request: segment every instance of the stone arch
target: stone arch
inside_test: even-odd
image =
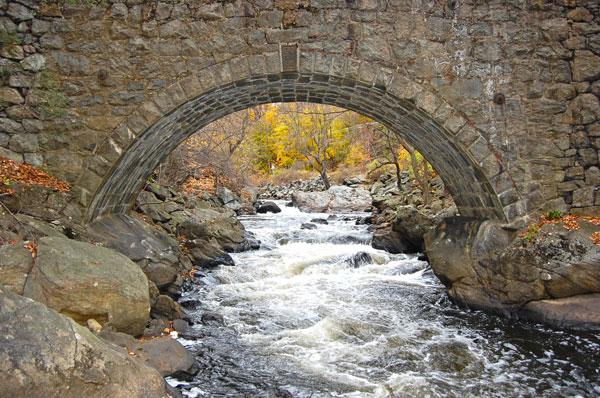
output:
[[[505,168],[499,154],[487,140],[458,112],[432,92],[390,68],[351,57],[332,55],[324,56],[315,52],[296,53],[296,60],[283,60],[281,49],[278,53],[237,58],[204,69],[170,86],[154,98],[143,104],[116,129],[99,152],[110,152],[117,158],[98,186],[89,203],[87,217],[89,221],[103,214],[128,212],[149,175],[160,162],[166,156],[187,137],[211,122],[233,112],[264,103],[303,101],[333,105],[355,111],[374,119],[401,135],[428,159],[446,184],[462,215],[477,217],[509,220],[526,212],[515,186]]]

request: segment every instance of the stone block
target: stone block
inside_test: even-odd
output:
[[[590,22],[595,18],[589,10],[583,7],[577,7],[577,8],[570,10],[567,14],[567,18],[568,18],[575,22]]]
[[[480,135],[472,126],[466,125],[459,131],[455,138],[456,142],[457,141],[465,147],[468,147],[476,141],[480,136]]]
[[[566,18],[553,18],[543,20],[541,24],[541,29],[542,33],[547,40],[552,41],[561,41],[566,40],[569,36],[569,31],[570,29],[568,21]]]
[[[365,83],[369,85],[373,85],[379,73],[379,66],[371,63],[363,62],[360,67],[357,81],[358,80]]]
[[[265,73],[270,74],[276,74],[281,72],[281,67],[280,54],[278,53],[266,53],[268,54],[264,54],[265,66]]]
[[[264,11],[259,13],[257,22],[259,28],[282,28],[283,15],[284,15],[283,11],[277,10],[273,10],[271,11]]]
[[[593,52],[586,50],[576,50],[574,56],[572,65],[573,69],[573,77],[574,81],[592,81],[600,78],[600,56],[595,55]]]
[[[452,29],[452,20],[444,18],[434,17],[428,17],[425,23],[427,30],[427,38],[430,40],[440,42],[445,42],[448,38]]]
[[[597,187],[591,186],[587,186],[580,188],[573,190],[573,198],[572,207],[584,207],[593,206],[595,201],[595,188]]]
[[[358,43],[357,50],[357,55],[361,58],[367,60],[387,60],[391,58],[389,47],[386,40],[383,38],[368,38],[362,40]]]
[[[585,183],[591,186],[600,186],[600,169],[596,166],[592,166],[585,171]]]
[[[219,87],[226,85],[232,82],[233,78],[228,63],[225,63],[220,65],[216,65],[212,67],[216,85]]]
[[[0,101],[11,104],[22,104],[25,100],[17,89],[4,86],[0,88]]]
[[[110,40],[121,40],[130,39],[135,37],[137,33],[132,27],[125,23],[118,21],[114,21],[111,26],[110,31]]]
[[[148,124],[152,124],[159,119],[165,114],[160,111],[158,107],[152,102],[147,102],[142,104],[138,109],[140,115],[145,119]]]
[[[339,55],[334,55],[333,58],[331,67],[330,71],[330,75],[343,77],[345,74],[347,63],[347,58],[343,56]]]
[[[184,91],[187,99],[191,99],[199,95],[203,92],[202,87],[195,74],[185,77],[180,80],[180,84]]]
[[[22,124],[8,118],[0,118],[0,132],[9,134],[10,135],[18,134],[24,132],[24,129]]]
[[[38,135],[34,134],[17,134],[12,136],[9,142],[9,149],[15,152],[22,153],[31,152],[35,152],[39,151]]]
[[[268,43],[287,43],[304,42],[308,41],[308,28],[292,28],[290,29],[268,29],[266,32],[266,39]]]
[[[477,41],[474,46],[473,53],[474,58],[480,61],[493,63],[499,61],[503,57],[502,48],[500,43],[497,39],[491,38],[485,38],[485,39]]]
[[[209,4],[203,5],[197,9],[194,13],[194,19],[213,20],[218,20],[223,18],[224,16],[222,5],[219,3],[215,3],[213,4]]]
[[[38,19],[34,19],[32,22],[31,28],[31,32],[35,35],[40,35],[49,32],[51,29],[52,25],[51,23],[44,20]]]
[[[92,171],[88,169],[84,169],[80,179],[79,180],[77,185],[82,188],[90,192],[95,192],[97,188],[102,184],[102,178],[97,175]]]
[[[19,163],[23,163],[24,162],[24,158],[22,154],[14,152],[6,148],[2,147],[0,147],[0,156]]]
[[[127,19],[129,13],[126,5],[122,3],[115,3],[111,5],[109,13],[110,18],[123,20]]]
[[[7,14],[16,20],[22,21],[26,20],[30,20],[34,18],[35,13],[33,9],[29,8],[24,5],[20,3],[15,2],[11,2],[8,6]]]
[[[24,157],[24,162],[35,167],[42,167],[44,163],[44,160],[42,155],[38,153],[26,153],[22,156]]]
[[[435,95],[431,93],[423,91],[417,97],[416,105],[420,108],[424,110],[428,115],[432,115],[435,111],[442,103],[441,99],[440,99]]]
[[[333,57],[332,55],[327,55],[320,53],[315,53],[314,70],[315,73],[329,74],[330,68],[332,63]]]
[[[188,37],[189,33],[187,29],[187,25],[181,20],[175,20],[166,23],[160,26],[159,30],[159,34],[161,38],[182,39]]]
[[[565,100],[569,100],[575,98],[577,94],[575,89],[573,85],[567,84],[555,84],[545,89],[544,96],[549,99]]]
[[[569,105],[568,108],[563,117],[562,122],[574,124],[583,124],[585,125],[594,123],[600,116],[600,103],[598,99],[594,94],[588,93],[578,95]]]
[[[457,112],[455,112],[446,122],[444,125],[445,128],[453,134],[456,134],[466,123],[467,122],[465,118]]]
[[[149,124],[139,111],[136,111],[129,116],[126,122],[127,127],[133,134],[137,136],[148,128]]]
[[[58,70],[62,75],[69,76],[86,76],[91,74],[91,65],[89,59],[82,55],[75,54],[59,51],[55,51],[51,53],[52,57],[58,68]]]
[[[481,136],[469,147],[469,151],[476,161],[476,162],[480,163],[487,157],[491,155],[490,150],[488,146],[488,142]]]
[[[590,148],[583,148],[585,149],[580,149],[578,150],[578,154],[580,158],[583,165],[587,167],[600,164],[599,163],[598,155],[598,151],[594,149]]]

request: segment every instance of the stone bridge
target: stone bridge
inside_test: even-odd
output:
[[[1,80],[0,155],[40,166],[71,185],[87,221],[106,213],[128,212],[153,169],[184,139],[207,124],[234,111],[269,102],[306,101],[340,106],[373,118],[404,137],[428,159],[447,185],[462,215],[509,220],[535,211],[552,209],[600,215],[599,166],[600,132],[600,18],[597,0],[220,0],[113,0],[109,2],[82,0],[78,6],[65,1],[0,0]]]

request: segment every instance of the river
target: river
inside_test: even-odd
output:
[[[179,388],[186,397],[378,397],[600,397],[600,334],[556,331],[540,325],[524,324],[474,311],[461,309],[452,304],[426,262],[413,255],[393,255],[369,247],[370,234],[365,225],[356,225],[355,221],[366,214],[306,214],[280,203],[283,213],[241,217],[242,223],[262,241],[262,249],[233,255],[236,267],[220,267],[201,275],[198,285],[184,293],[180,301],[196,324],[178,340],[196,354],[202,369],[195,379],[186,381],[169,378],[169,383]],[[302,229],[301,225],[313,219],[327,219],[328,225],[313,223],[316,229]]]

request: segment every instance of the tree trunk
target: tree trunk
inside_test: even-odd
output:
[[[411,158],[411,165],[415,176],[421,188],[424,205],[428,205],[430,200],[429,189],[429,184],[427,178],[427,161],[423,158],[423,169],[420,168],[418,162],[416,158],[415,149],[406,143],[405,148],[409,153]]]
[[[319,173],[322,180],[326,188],[327,191],[331,186],[327,173],[326,167],[325,166],[321,166],[319,170]]]

